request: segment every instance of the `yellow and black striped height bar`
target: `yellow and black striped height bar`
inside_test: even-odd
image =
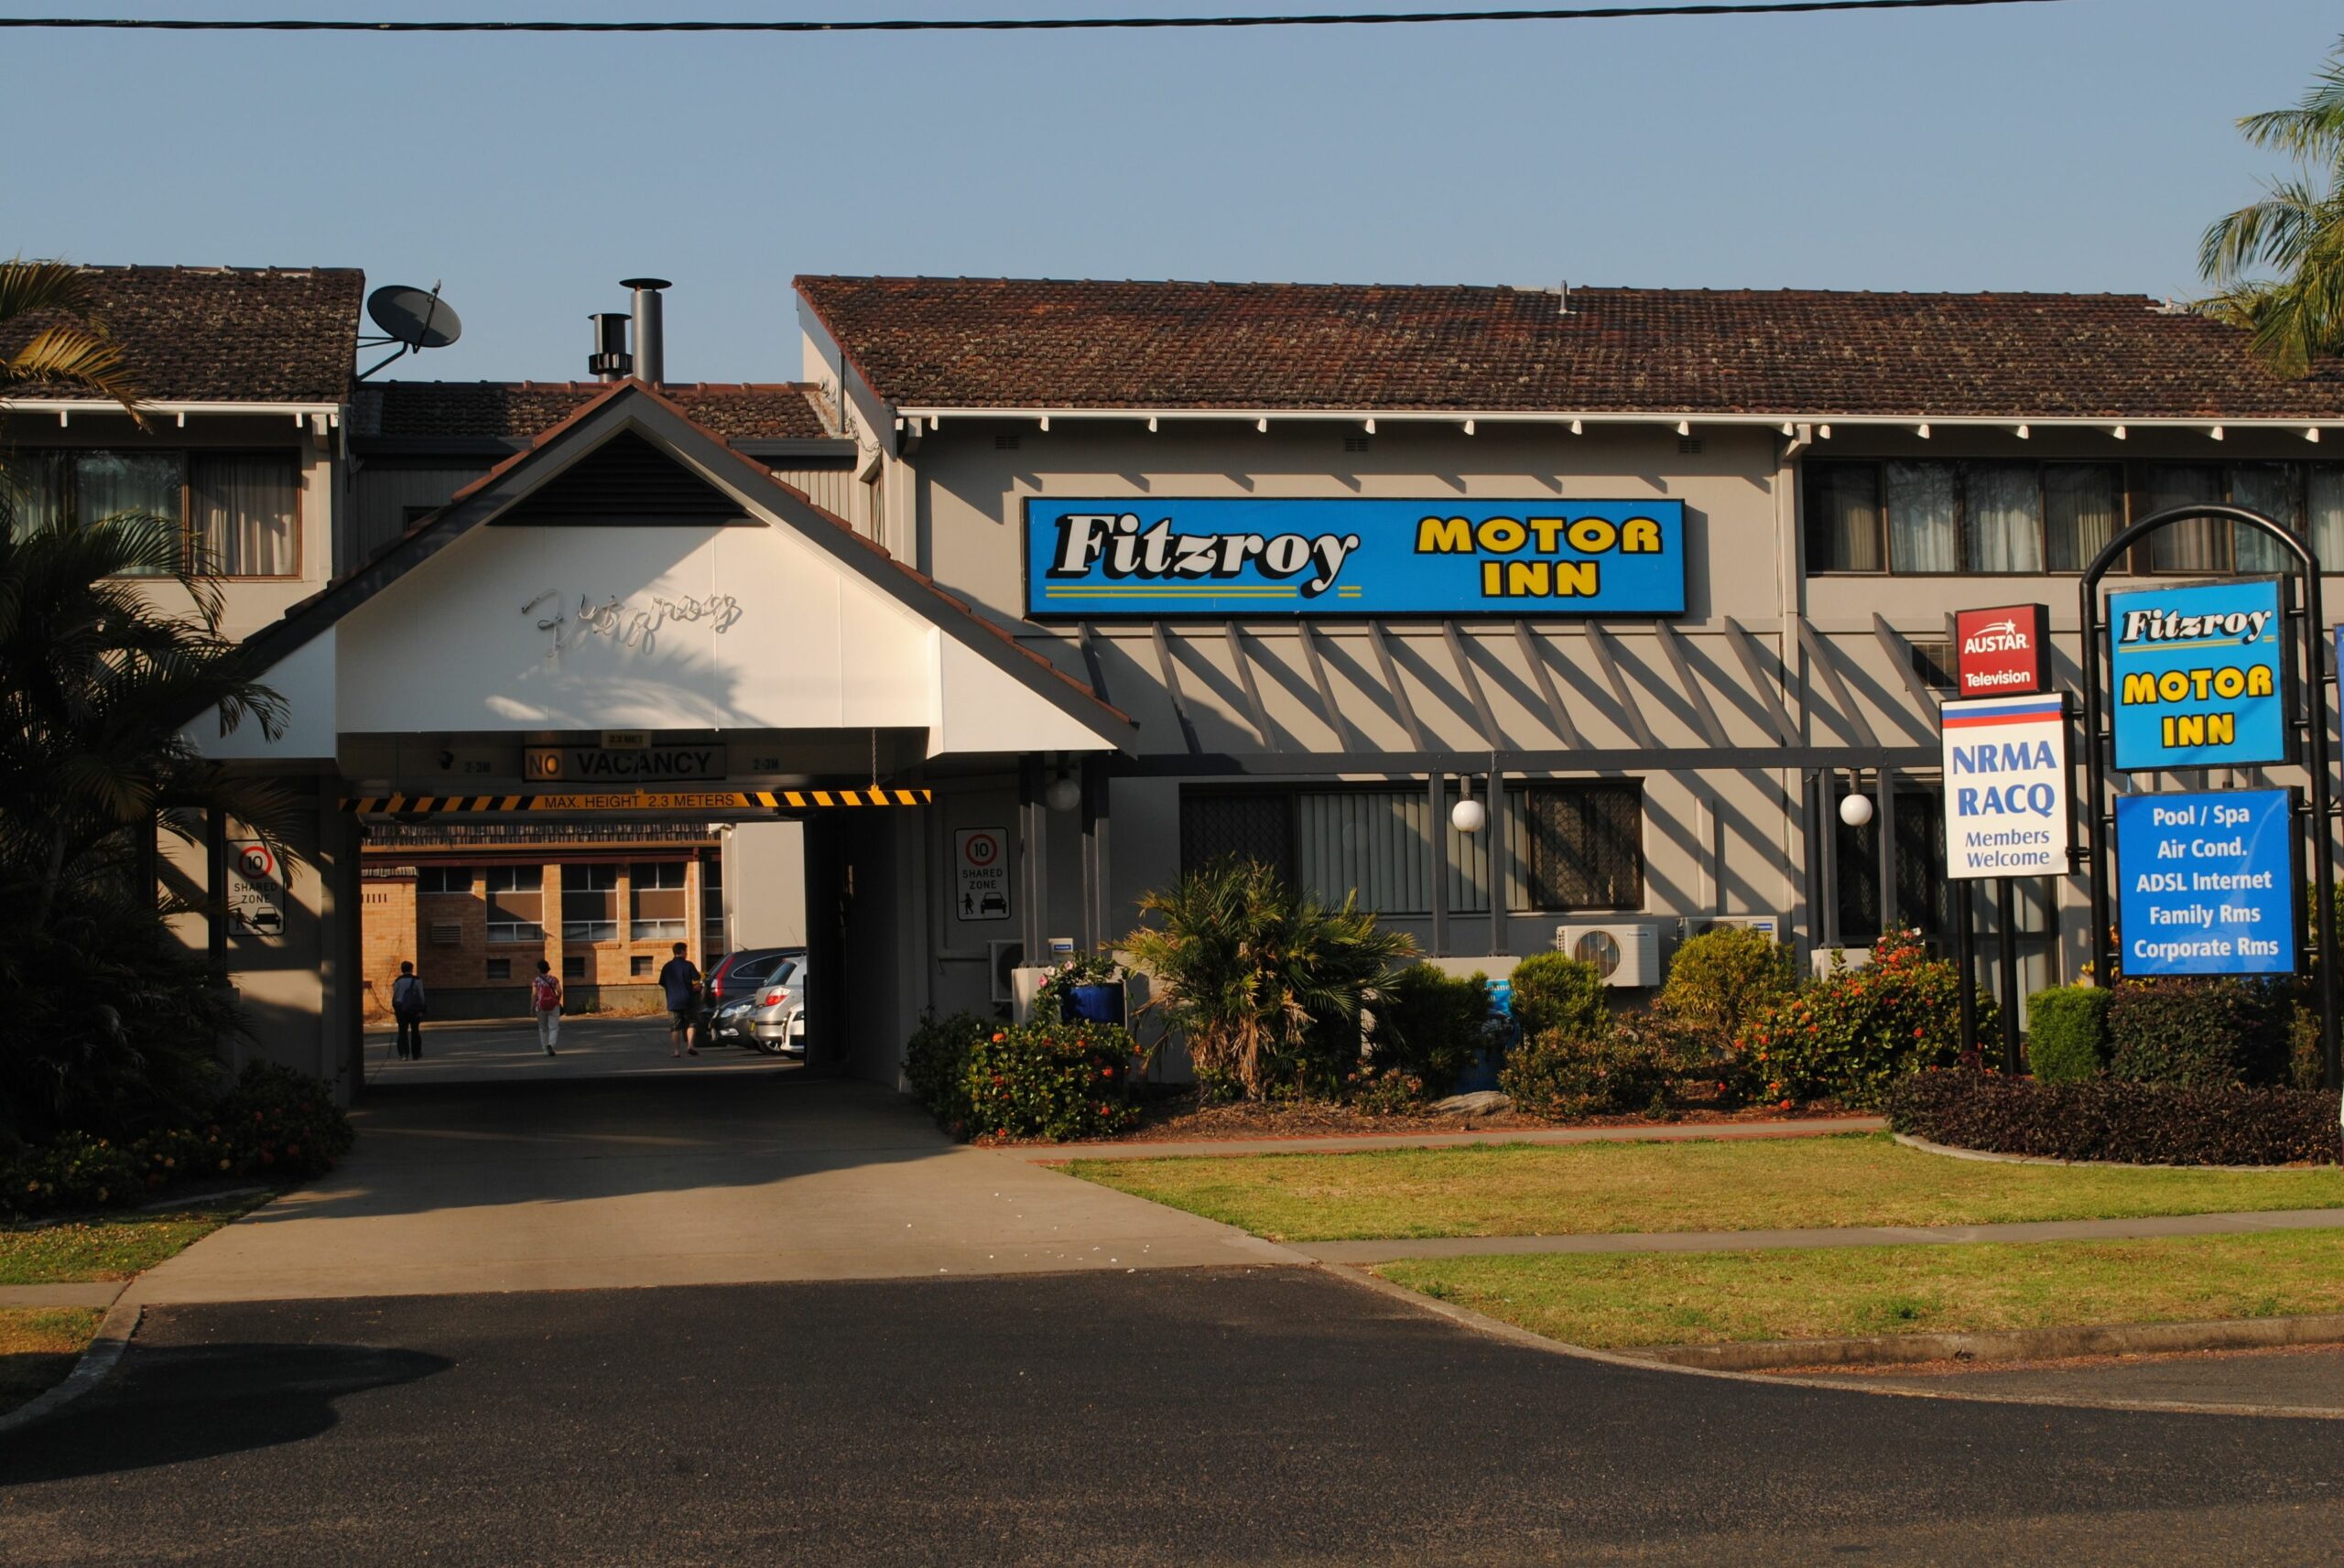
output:
[[[736,809],[813,809],[923,806],[931,804],[932,792],[926,788],[868,787],[857,789],[743,791],[623,791],[456,795],[394,795],[344,798],[342,808],[352,813],[402,816],[447,814],[703,811]]]

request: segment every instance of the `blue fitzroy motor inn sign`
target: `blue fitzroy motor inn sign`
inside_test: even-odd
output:
[[[1237,616],[1679,615],[1687,605],[1684,506],[1678,501],[1286,499],[1278,498],[1035,498],[1026,501],[1026,612],[1036,620],[1180,615]]]
[[[2123,591],[2108,596],[2114,764],[2122,772],[2282,763],[2289,759],[2288,695],[2284,687],[2283,580],[2267,579]]]

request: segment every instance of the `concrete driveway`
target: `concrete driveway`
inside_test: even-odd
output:
[[[143,1304],[1148,1269],[1301,1260],[1232,1228],[1102,1189],[1008,1155],[952,1144],[908,1101],[869,1084],[807,1079],[798,1073],[722,1073],[376,1089],[357,1114],[358,1147],[332,1175],[266,1206],[139,1279],[126,1298]]]

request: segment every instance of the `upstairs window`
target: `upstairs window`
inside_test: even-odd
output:
[[[24,481],[16,507],[20,531],[64,521],[89,524],[113,515],[141,514],[162,518],[180,533],[182,567],[231,579],[298,576],[298,472],[294,454],[288,452],[216,452],[115,449],[73,449],[20,453],[13,465]]]
[[[1887,572],[1915,575],[1984,575],[2078,571],[2114,535],[2123,510],[2122,467],[2104,463],[2041,463],[2019,461],[1809,461],[1803,473],[1806,548],[1811,572]]]
[[[543,868],[537,866],[491,866],[483,871],[487,903],[486,940],[490,942],[538,942],[543,940]]]
[[[561,874],[561,931],[564,941],[609,942],[618,938],[618,865],[606,864],[572,864],[563,867]]]
[[[635,862],[631,868],[630,891],[632,904],[630,936],[635,941],[682,940],[687,934],[686,861]]]

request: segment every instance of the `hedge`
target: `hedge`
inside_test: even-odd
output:
[[[2113,1079],[2048,1084],[1959,1069],[1925,1072],[1892,1085],[1884,1106],[1892,1130],[1931,1142],[1978,1151],[2073,1160],[2165,1165],[2267,1165],[2344,1162],[2344,1131],[2339,1131],[2338,1098],[2332,1093],[2288,1088],[2147,1084]]]
[[[2107,1062],[2106,1021],[2111,993],[2102,988],[2067,985],[2036,991],[2028,1000],[2029,1026],[2026,1045],[2029,1068],[2038,1082],[2048,1083],[2088,1081],[2100,1076]]]

